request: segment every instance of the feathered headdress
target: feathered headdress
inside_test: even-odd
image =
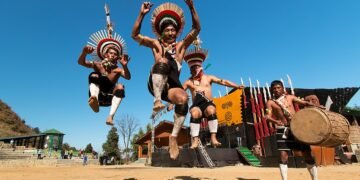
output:
[[[177,36],[182,32],[185,22],[184,14],[182,9],[177,5],[172,3],[167,2],[162,4],[156,8],[153,12],[151,21],[152,23],[152,28],[157,37],[161,37],[162,36],[162,32],[165,27],[164,25],[171,23],[177,30]]]
[[[203,63],[206,59],[208,54],[208,50],[204,49],[201,48],[200,45],[202,43],[199,37],[197,37],[197,39],[193,41],[193,45],[196,46],[192,49],[187,50],[184,57],[185,62],[189,65],[189,69],[190,68],[195,65],[200,65],[201,67]]]
[[[86,43],[96,49],[92,54],[94,58],[95,59],[102,60],[105,58],[104,55],[110,47],[112,47],[118,51],[118,55],[121,56],[124,54],[127,54],[126,49],[126,44],[124,40],[120,35],[115,32],[114,34],[113,32],[113,28],[112,23],[110,20],[110,11],[107,5],[105,3],[105,8],[107,23],[107,27],[105,30],[101,30],[94,33],[88,38],[91,40]]]

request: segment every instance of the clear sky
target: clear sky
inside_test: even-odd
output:
[[[153,58],[150,50],[139,45],[131,39],[131,30],[139,11],[142,0],[101,0],[95,1],[81,0],[77,1],[71,0],[54,1],[48,0],[29,1],[25,0],[3,0],[0,7],[0,46],[1,58],[0,85],[0,98],[32,126],[43,130],[55,128],[65,133],[65,141],[78,148],[85,148],[86,144],[91,143],[95,149],[100,150],[110,127],[104,124],[110,108],[101,108],[100,113],[95,114],[88,106],[88,82],[87,77],[91,70],[78,65],[77,59],[83,47],[92,33],[105,28],[104,4],[109,3],[111,12],[111,18],[115,25],[115,29],[127,42],[129,55],[133,58],[128,65],[133,76],[130,81],[120,80],[126,87],[126,97],[120,106],[115,118],[128,113],[138,119],[138,124],[143,128],[149,121],[153,99],[148,92],[146,84]],[[200,35],[203,42],[202,47],[209,49],[209,56],[204,65],[212,64],[205,72],[240,84],[240,77],[244,78],[247,86],[249,77],[262,83],[281,78],[286,79],[286,74],[291,75],[295,88],[321,88],[360,87],[360,60],[360,1],[356,0],[339,1],[335,0],[303,0],[299,1],[277,0],[193,0],[199,15],[202,29]],[[185,10],[186,24],[182,37],[190,30],[191,20],[188,8],[183,0],[172,0]],[[145,17],[141,33],[153,37],[150,21],[151,12]],[[189,77],[188,67],[184,62],[181,78],[182,81]],[[218,91],[225,93],[225,87],[214,86],[214,95],[218,97]],[[359,93],[350,103],[360,105]],[[165,1],[161,0],[153,0],[154,8]],[[171,113],[163,117],[172,120]]]

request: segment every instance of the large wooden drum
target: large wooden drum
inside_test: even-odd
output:
[[[306,108],[297,112],[292,119],[290,125],[291,130],[296,139],[302,142],[310,145],[314,145],[330,147],[335,147],[345,143],[349,136],[350,129],[350,125],[346,118],[340,114],[324,110],[317,108]]]

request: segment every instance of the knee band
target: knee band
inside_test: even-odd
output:
[[[193,123],[200,124],[202,119],[201,117],[199,118],[195,118],[191,117],[190,119],[190,123]]]
[[[169,68],[168,64],[161,62],[159,63],[157,63],[153,66],[152,73],[157,74],[167,75],[169,72]]]
[[[215,120],[217,119],[217,115],[216,114],[212,114],[208,116],[207,119],[208,121]]]
[[[279,164],[282,164],[287,165],[288,163],[288,161],[284,162],[283,163],[280,159],[279,162]]]
[[[124,98],[125,97],[125,93],[124,89],[117,89],[116,91],[115,89],[114,96],[121,98]]]
[[[313,159],[306,159],[304,160],[306,164],[313,165],[315,164],[315,160]]]
[[[185,104],[181,105],[177,104],[175,107],[175,113],[182,115],[186,116],[185,115],[187,114],[188,110],[188,104]]]
[[[93,73],[90,74],[88,78],[89,79],[89,83],[99,84],[99,75],[98,74],[93,72]]]

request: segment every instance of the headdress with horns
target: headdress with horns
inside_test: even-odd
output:
[[[158,36],[156,37],[161,37],[163,29],[169,24],[173,25],[177,31],[177,36],[182,32],[185,22],[184,14],[182,9],[177,5],[172,3],[167,2],[162,4],[156,8],[153,12],[151,22],[152,22],[152,26],[153,32]]]

